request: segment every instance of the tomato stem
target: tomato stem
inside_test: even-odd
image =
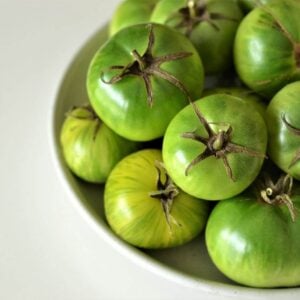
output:
[[[165,168],[162,162],[155,161],[155,165],[157,172],[158,177],[156,187],[157,185],[157,190],[149,193],[150,197],[160,200],[165,217],[169,227],[171,230],[171,210],[173,202],[176,197],[179,193],[178,189],[171,179],[167,173]],[[176,223],[176,222],[173,218],[172,220]]]
[[[254,157],[266,157],[265,154],[260,153],[254,150],[248,148],[241,145],[236,144],[231,141],[233,128],[228,124],[228,130],[220,130],[216,133],[211,126],[204,117],[195,103],[191,101],[190,104],[191,104],[196,115],[201,124],[204,128],[207,133],[208,137],[203,137],[196,133],[196,131],[192,132],[186,132],[181,135],[184,138],[190,139],[201,143],[205,146],[204,150],[190,162],[185,171],[185,175],[187,176],[192,168],[199,163],[209,157],[213,156],[217,159],[222,159],[226,172],[228,176],[232,181],[236,181],[227,157],[228,154],[233,153],[242,153]],[[224,124],[224,122],[220,122],[219,124]],[[213,122],[217,125],[219,123]]]
[[[174,27],[178,29],[183,29],[186,36],[190,36],[195,28],[202,22],[206,22],[210,24],[215,30],[219,31],[220,27],[213,21],[220,20],[226,20],[236,22],[238,22],[238,19],[232,18],[227,16],[220,13],[209,12],[207,5],[206,0],[187,0],[186,5],[173,14],[167,19],[166,23],[168,24],[174,20],[180,19]]]
[[[154,57],[153,53],[153,49],[155,42],[155,37],[153,29],[153,24],[148,24],[149,30],[148,45],[146,50],[144,54],[140,55],[136,49],[132,50],[131,53],[134,59],[134,61],[125,66],[120,66],[116,65],[108,68],[108,71],[115,70],[120,70],[121,72],[108,80],[104,80],[104,72],[102,72],[100,76],[102,81],[107,84],[115,84],[122,80],[127,76],[131,75],[140,77],[144,82],[146,90],[147,98],[147,102],[150,107],[154,106],[153,105],[154,99],[151,77],[155,76],[167,81],[174,86],[181,90],[188,99],[190,97],[189,94],[183,83],[170,73],[166,71],[161,69],[161,65],[166,62],[176,61],[177,60],[187,58],[193,54],[189,52],[183,52],[173,53],[165,55],[158,57]]]
[[[293,178],[289,174],[281,175],[275,184],[268,174],[263,174],[262,179],[258,182],[259,188],[259,195],[260,199],[267,203],[271,205],[286,205],[289,211],[292,221],[295,223],[297,210],[292,201],[291,198],[293,183]]]

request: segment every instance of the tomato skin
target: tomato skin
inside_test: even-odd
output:
[[[178,111],[188,104],[187,95],[178,88],[167,81],[156,76],[151,77],[154,99],[152,108],[147,102],[147,93],[144,81],[140,77],[131,75],[114,84],[107,84],[101,80],[101,72],[105,73],[105,80],[109,80],[108,68],[118,65],[124,66],[135,61],[131,53],[134,49],[142,55],[146,51],[149,39],[149,24],[128,27],[115,34],[95,55],[90,65],[87,78],[87,88],[91,105],[102,120],[118,134],[128,139],[138,141],[147,141],[162,137],[169,122]],[[204,73],[201,60],[196,50],[189,40],[179,33],[163,25],[152,24],[155,40],[153,52],[155,57],[181,52],[192,53],[188,57],[163,63],[160,68],[171,74],[182,83],[192,99],[197,99],[202,94]]]
[[[125,241],[137,247],[158,249],[159,248],[167,248],[181,245],[191,240],[203,230],[208,216],[208,203],[204,201],[197,199],[181,191],[175,198],[171,208],[170,227],[165,216],[159,199],[152,198],[149,194],[157,189],[156,185],[157,179],[157,171],[155,167],[155,160],[162,161],[161,150],[149,149],[145,149],[130,155],[122,160],[114,169],[110,175],[105,186],[104,195],[104,201],[105,213],[107,220],[113,231]]]
[[[279,90],[284,86],[289,83],[300,79],[299,56],[299,49],[295,50],[297,46],[300,42],[298,32],[300,24],[299,13],[300,15],[300,2],[292,0],[273,1],[266,5],[258,7],[251,11],[241,22],[236,35],[234,47],[234,59],[237,72],[242,81],[251,89],[270,99]],[[287,34],[277,27],[276,23],[280,23],[288,34]]]
[[[300,180],[300,162],[295,163],[291,168],[290,165],[297,152],[300,152],[300,137],[292,133],[284,123],[282,118],[285,114],[287,121],[297,128],[300,128],[300,100],[299,96],[300,92],[300,81],[291,83],[282,88],[272,99],[267,109],[266,116],[269,138],[268,153],[273,162],[286,173],[288,173],[296,179]]]
[[[93,117],[93,112],[85,107],[72,109],[66,118],[61,129],[60,141],[64,158],[66,163],[73,173],[85,181],[93,183],[104,183],[110,172],[119,160],[130,153],[135,151],[140,148],[139,143],[126,140],[115,133],[98,119]]]
[[[242,87],[221,87],[217,88],[209,89],[203,91],[202,97],[215,94],[218,93],[222,93],[230,95],[235,96],[246,102],[250,104],[254,110],[256,110],[265,120],[266,108],[267,108],[266,104],[260,96],[254,93],[250,90],[246,88]]]
[[[110,22],[109,31],[109,35],[112,36],[120,30],[126,27],[137,24],[145,23],[149,22],[153,10],[158,0],[149,0],[145,1],[135,0],[123,0],[115,10]]]
[[[300,285],[300,241],[299,237],[300,227],[299,215],[294,223],[286,206],[273,206],[269,204],[257,201],[253,195],[239,195],[239,196],[219,202],[214,208],[211,213],[207,224],[205,233],[207,249],[211,258],[220,271],[230,278],[238,283],[254,287],[290,287]],[[300,209],[300,196],[294,196],[292,199],[297,208]]]
[[[207,22],[201,22],[200,24],[196,25],[189,37],[192,42],[198,51],[203,63],[206,74],[219,74],[219,73],[229,69],[232,65],[232,45],[236,31],[243,14],[235,1],[229,0],[210,0],[206,2],[208,12],[214,14],[220,14],[234,20],[223,19],[219,20],[213,20],[213,23],[219,28],[217,29]],[[165,24],[173,28],[176,28],[178,20],[170,21],[170,16],[177,14],[179,10],[187,6],[187,0],[160,0],[156,6],[151,17],[151,21],[157,23]],[[184,32],[181,28],[177,30]]]
[[[163,157],[166,168],[171,177],[178,186],[186,192],[196,197],[207,200],[220,200],[228,198],[240,193],[250,185],[258,174],[264,160],[263,156],[266,152],[267,136],[267,132],[265,123],[261,116],[255,111],[251,109],[250,105],[235,97],[223,94],[217,94],[205,97],[195,102],[197,106],[209,123],[214,124],[214,123],[225,124],[227,129],[230,123],[233,130],[232,135],[232,142],[242,146],[247,147],[261,154],[259,157],[255,157],[240,153],[231,153],[227,155],[228,161],[236,180],[234,182],[227,174],[222,160],[212,156],[200,162],[191,169],[187,176],[185,173],[186,168],[194,158],[204,151],[205,146],[198,142],[181,137],[183,133],[196,131],[200,135],[207,136],[206,132],[196,116],[191,105],[186,107],[176,115],[169,125],[163,140]],[[222,126],[214,126],[214,131],[222,129]]]

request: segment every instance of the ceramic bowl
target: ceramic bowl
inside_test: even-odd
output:
[[[59,134],[66,113],[72,106],[88,103],[88,98],[85,85],[87,69],[90,61],[96,51],[107,40],[107,28],[101,28],[98,32],[89,39],[78,52],[66,71],[58,91],[53,112],[53,142],[58,170],[65,188],[70,192],[70,198],[74,204],[93,229],[97,231],[101,237],[127,257],[136,263],[155,273],[159,276],[163,276],[180,284],[219,295],[234,296],[240,299],[245,297],[255,299],[271,299],[284,297],[295,299],[300,296],[300,288],[278,289],[257,289],[241,286],[229,280],[217,270],[210,259],[205,246],[203,234],[188,244],[176,248],[164,250],[142,250],[135,248],[120,240],[110,229],[105,219],[103,204],[103,186],[89,184],[85,183],[74,176],[65,165],[62,155],[59,143]]]

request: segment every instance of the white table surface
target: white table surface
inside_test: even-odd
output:
[[[218,294],[202,292],[197,288],[182,286],[139,266],[119,253],[94,231],[70,201],[53,163],[53,156],[50,149],[50,113],[54,103],[57,90],[66,68],[79,49],[89,37],[108,21],[119,0],[0,0],[0,127],[1,133],[0,156],[0,300],[60,300],[133,299],[224,299]]]

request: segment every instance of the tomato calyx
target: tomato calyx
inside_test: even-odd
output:
[[[232,18],[228,17],[220,13],[213,12],[209,12],[207,8],[206,0],[187,0],[187,5],[174,14],[166,21],[169,22],[176,18],[180,17],[180,21],[178,23],[174,28],[181,29],[185,29],[185,35],[190,36],[195,28],[202,22],[206,22],[212,26],[216,31],[220,31],[220,27],[213,21],[220,20],[224,20],[235,21],[237,22],[239,20]]]
[[[298,128],[297,128],[287,121],[286,116],[284,113],[282,116],[282,120],[285,125],[290,132],[295,135],[300,137],[300,129]],[[289,168],[293,167],[300,159],[300,148],[296,153],[289,166],[287,167]]]
[[[291,198],[293,183],[293,178],[288,174],[284,174],[280,176],[275,184],[268,174],[264,174],[259,184],[259,199],[271,205],[286,205],[289,211],[292,221],[295,223],[297,210],[292,201]]]
[[[98,132],[100,128],[102,123],[100,119],[90,105],[85,105],[81,106],[73,106],[70,111],[69,110],[66,114],[67,117],[70,117],[79,120],[86,121],[90,121],[95,123],[95,126],[93,136],[93,141],[95,140]]]
[[[194,158],[187,167],[185,171],[185,175],[187,176],[192,168],[199,163],[207,158],[212,156],[218,159],[222,159],[226,172],[228,176],[232,181],[236,181],[227,157],[228,154],[233,153],[243,153],[250,156],[257,157],[267,157],[263,154],[243,146],[236,144],[231,141],[233,128],[228,123],[227,125],[228,129],[215,132],[212,128],[210,124],[204,117],[198,108],[192,101],[191,104],[195,112],[197,117],[207,133],[208,137],[201,136],[195,132],[186,132],[181,135],[184,138],[191,139],[197,142],[202,143],[205,147],[204,151]]]
[[[170,177],[167,173],[165,168],[162,162],[155,161],[155,169],[156,167],[158,177],[156,186],[157,190],[149,193],[150,197],[160,200],[165,217],[170,228],[171,226],[171,210],[173,202],[176,197],[179,193],[178,189]],[[176,221],[172,219],[173,222]]]
[[[158,77],[167,81],[182,91],[185,95],[189,94],[182,82],[173,75],[166,71],[161,69],[161,65],[166,62],[174,61],[186,58],[194,54],[190,52],[180,52],[168,54],[158,57],[153,56],[153,49],[155,42],[155,37],[153,28],[153,24],[148,24],[149,29],[149,33],[147,49],[142,56],[135,48],[131,51],[134,61],[125,66],[112,66],[107,69],[110,70],[120,70],[121,72],[113,77],[108,81],[104,79],[104,72],[101,73],[101,79],[103,83],[110,84],[114,84],[120,81],[127,76],[137,76],[141,78],[144,82],[147,94],[147,102],[150,107],[154,106],[153,105],[154,99],[151,77],[154,76]]]

